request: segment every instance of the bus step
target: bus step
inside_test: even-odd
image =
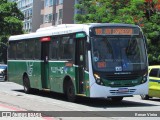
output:
[[[76,94],[79,96],[87,96],[84,94]]]
[[[50,92],[52,90],[48,89],[42,89],[43,91]]]

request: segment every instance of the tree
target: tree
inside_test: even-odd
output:
[[[0,61],[2,61],[6,63],[7,61],[7,53],[8,37],[11,35],[21,34],[23,33],[23,29],[22,31],[23,26],[22,21],[24,17],[20,10],[17,8],[17,4],[13,2],[7,2],[7,0],[1,0],[0,3]]]
[[[79,23],[96,23],[94,22],[103,23],[121,23],[136,24],[141,26],[147,38],[148,44],[148,52],[149,60],[150,64],[160,63],[160,10],[158,10],[159,6],[158,1],[160,1],[160,0],[79,0],[79,4],[75,5],[78,11],[78,13],[79,14],[75,15],[75,20]]]
[[[157,7],[160,5],[160,4],[159,2],[159,5],[157,0],[153,1],[155,0],[150,0],[150,2],[145,5],[147,5],[146,10],[147,8],[146,13],[147,13],[146,16],[147,19],[144,25],[144,29],[143,30],[145,34],[148,39],[147,38],[148,44],[148,56],[150,64],[160,64],[160,8]],[[160,2],[160,0],[159,1]]]
[[[143,21],[144,13],[144,6],[145,8],[144,0],[80,0],[76,7],[78,10],[80,14],[75,15],[75,20],[79,23],[87,23],[91,22],[106,23],[108,22],[113,23],[127,23],[134,24],[134,23],[138,24]]]

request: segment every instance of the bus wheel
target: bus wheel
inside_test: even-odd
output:
[[[68,80],[66,90],[66,95],[69,102],[74,102],[76,100],[75,89],[73,84],[70,80],[69,82]]]
[[[140,95],[142,100],[149,100],[149,96],[147,95],[142,94],[144,95]]]
[[[114,102],[119,102],[123,100],[123,97],[114,97],[110,99]]]
[[[23,79],[24,92],[28,94],[31,93],[31,89],[29,79],[27,75],[25,75]]]

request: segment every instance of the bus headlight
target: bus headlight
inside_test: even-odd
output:
[[[103,85],[104,87],[104,84],[101,79],[99,75],[98,74],[94,74],[95,79],[97,84],[99,85]]]
[[[146,82],[148,77],[147,76],[146,74],[145,74],[142,79],[141,83],[145,83]]]

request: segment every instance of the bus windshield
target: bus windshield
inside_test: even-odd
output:
[[[96,36],[92,38],[92,61],[94,70],[98,71],[115,72],[122,72],[144,70],[146,67],[146,61],[147,63],[145,48],[144,40],[140,37],[136,35],[128,36],[120,36],[116,35],[118,36],[100,36],[96,37]]]

